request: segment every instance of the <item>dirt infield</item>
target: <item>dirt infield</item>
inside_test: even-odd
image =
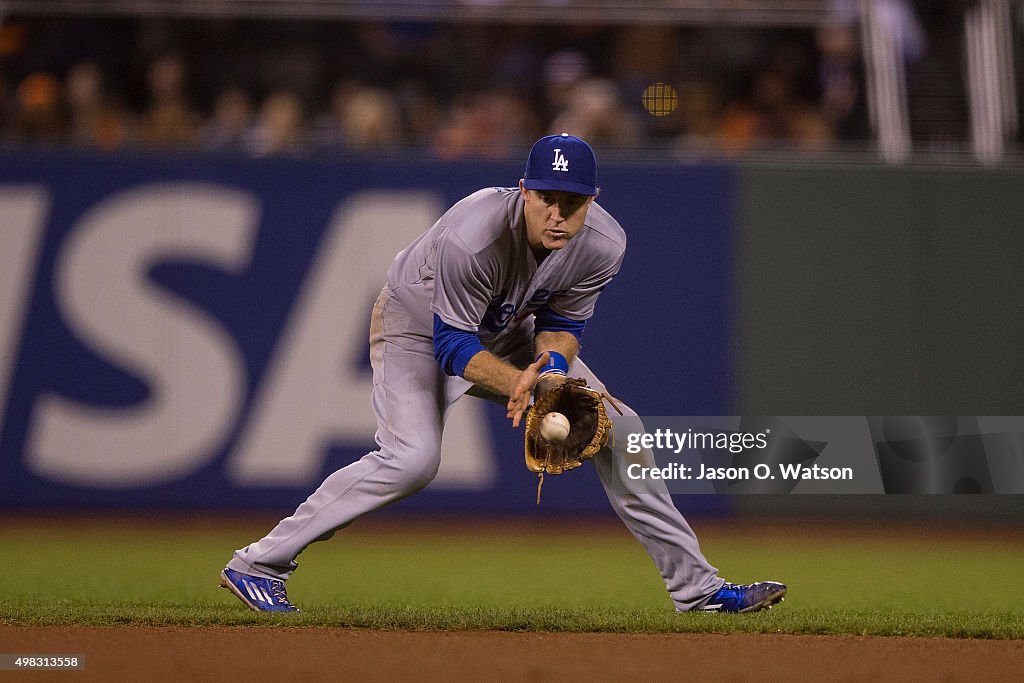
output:
[[[0,627],[0,652],[85,655],[85,670],[74,672],[38,672],[22,675],[0,672],[0,680],[65,681],[183,681],[269,680],[440,681],[485,680],[506,681],[610,681],[633,680],[739,681],[882,681],[1019,681],[1024,665],[1024,642],[938,639],[772,635],[682,635],[556,634],[489,632],[390,632],[344,629],[229,628]]]

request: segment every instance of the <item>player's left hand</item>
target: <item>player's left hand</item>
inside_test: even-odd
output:
[[[568,376],[556,373],[548,373],[540,376],[534,388],[534,394],[535,400],[542,395],[556,389],[568,380]]]
[[[509,400],[507,406],[507,417],[512,420],[512,428],[518,428],[523,415],[529,406],[531,396],[541,371],[549,361],[549,354],[545,351],[531,364],[520,373],[509,394]]]

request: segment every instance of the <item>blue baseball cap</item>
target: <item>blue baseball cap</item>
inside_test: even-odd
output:
[[[580,138],[564,133],[543,137],[534,144],[528,157],[522,185],[527,189],[563,191],[592,196],[597,195],[596,170],[596,158],[590,146]]]

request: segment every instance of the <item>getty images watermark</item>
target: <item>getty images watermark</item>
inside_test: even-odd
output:
[[[679,462],[668,462],[663,465],[645,466],[640,463],[630,463],[626,469],[626,476],[632,480],[658,479],[663,480],[710,480],[731,482],[755,480],[765,481],[780,478],[786,480],[854,480],[853,466],[835,467],[824,467],[814,463],[797,462],[759,462],[753,465],[713,466],[705,462],[689,465]],[[627,435],[627,453],[640,454],[646,449],[666,452],[677,456],[686,451],[701,453],[727,452],[734,455],[749,454],[759,451],[763,454],[767,453],[772,429],[768,428],[761,432],[702,432],[689,429],[681,433],[666,429],[657,429],[652,432],[632,432]]]
[[[667,490],[671,493],[841,493],[1024,493],[1024,417],[887,417],[865,416],[827,417],[618,417],[614,438],[624,440],[627,457],[616,464],[617,485],[637,494]]]

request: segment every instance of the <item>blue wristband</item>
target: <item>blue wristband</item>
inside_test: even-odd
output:
[[[565,356],[555,351],[548,351],[549,359],[547,363],[538,375],[543,376],[549,374],[554,374],[566,376],[569,369],[569,364]]]

